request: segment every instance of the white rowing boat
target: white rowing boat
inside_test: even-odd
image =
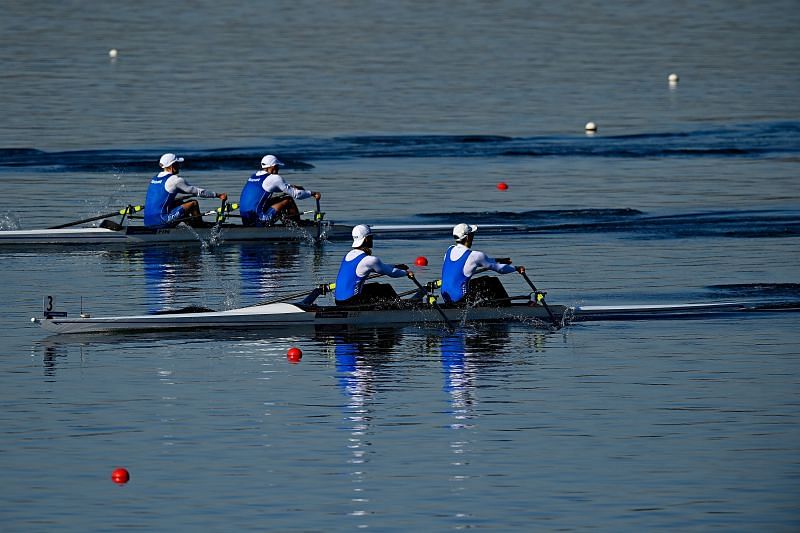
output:
[[[66,334],[163,331],[206,329],[237,329],[298,327],[302,326],[319,327],[341,326],[360,327],[393,326],[444,322],[439,310],[423,303],[413,304],[407,301],[401,308],[387,309],[363,308],[356,309],[331,306],[310,306],[280,302],[221,311],[209,311],[102,317],[91,317],[84,313],[77,317],[68,317],[64,312],[46,312],[43,318],[33,318],[33,322],[53,333]],[[543,306],[529,303],[515,303],[510,305],[463,308],[442,306],[438,307],[451,323],[474,322],[526,321],[551,325],[549,314]],[[550,306],[550,310],[560,319],[567,308],[561,306]]]
[[[531,301],[479,306],[467,308],[443,305],[432,307],[421,302],[406,301],[398,308],[387,309],[371,308],[349,308],[296,304],[279,302],[221,311],[173,312],[141,315],[94,317],[82,312],[78,317],[69,317],[63,312],[45,311],[43,318],[32,318],[33,322],[50,332],[61,334],[107,333],[195,330],[232,330],[274,328],[294,328],[304,326],[311,328],[401,326],[424,324],[444,324],[444,316],[452,324],[506,322],[521,322],[552,330],[576,322],[622,320],[681,319],[724,315],[746,311],[799,311],[798,303],[773,305],[733,302],[601,306],[593,305],[584,306],[542,305]]]
[[[182,224],[174,228],[152,229],[132,224],[118,227],[111,225],[107,227],[77,227],[0,231],[0,247],[52,245],[81,246],[138,245],[199,242],[230,243],[260,241],[265,242],[339,240],[350,240],[353,226],[323,220],[318,227],[314,221],[302,221],[299,226],[278,224],[270,227],[246,227],[239,224],[222,224],[218,227],[195,228]],[[374,225],[371,230],[380,237],[418,237],[422,235],[440,237],[449,235],[453,225],[401,225]],[[487,233],[523,231],[525,226],[502,224],[481,225],[481,230]]]

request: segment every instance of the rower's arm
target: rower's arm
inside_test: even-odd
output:
[[[395,278],[407,276],[407,271],[402,269],[395,268],[394,266],[385,264],[378,258],[374,256],[369,256],[359,263],[357,270],[357,274],[362,277],[374,272],[380,274]]]
[[[516,268],[510,263],[507,264],[499,263],[494,259],[479,251],[473,251],[467,261],[472,263],[471,265],[467,265],[473,273],[482,268],[491,270],[501,274],[508,274],[516,271]]]
[[[215,198],[219,195],[212,191],[193,186],[187,182],[182,178],[178,176],[173,176],[169,178],[166,188],[171,192],[176,191],[182,193],[200,197],[203,198]]]
[[[268,180],[265,180],[264,185],[265,190],[273,190],[276,188],[288,195],[297,200],[309,198],[312,196],[312,192],[304,189],[293,186],[285,182],[285,181],[279,174],[272,174]]]

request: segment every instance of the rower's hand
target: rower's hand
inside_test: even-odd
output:
[[[411,279],[414,279],[415,277],[414,273],[412,271],[408,270],[407,271],[407,277]]]
[[[319,192],[313,192],[312,191],[311,196],[317,200],[319,200],[321,197],[321,193]]]
[[[512,263],[512,262],[511,258],[505,257],[507,258],[499,258],[494,261],[499,264],[508,264]]]
[[[226,201],[228,197],[227,194],[228,193],[219,193],[217,196],[217,198],[221,199],[222,201]]]
[[[524,266],[517,266],[515,268],[518,273],[523,274],[527,271],[526,270]]]
[[[409,269],[408,265],[404,264],[396,264],[395,263],[394,268],[402,270],[409,270]]]

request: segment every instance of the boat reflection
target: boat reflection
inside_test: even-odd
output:
[[[42,360],[43,374],[49,378],[55,377],[59,362],[66,364],[66,360],[68,357],[71,348],[59,343],[54,343],[44,342],[42,343],[34,344],[31,350],[31,355],[35,355],[40,349],[42,354]],[[83,346],[78,346],[80,353],[80,359],[83,360]]]

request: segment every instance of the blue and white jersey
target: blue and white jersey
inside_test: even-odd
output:
[[[359,276],[357,273],[357,268],[360,263],[369,256],[363,250],[352,250],[342,259],[337,277],[335,287],[335,299],[338,301],[343,301],[359,295],[366,279],[366,275]]]
[[[367,255],[365,251],[358,249],[352,249],[343,259],[337,276],[335,292],[335,300],[344,301],[359,295],[364,284],[369,274],[374,273],[382,274],[394,278],[402,277],[407,275],[407,271],[384,264],[377,256]]]
[[[275,193],[283,193],[295,199],[305,199],[311,197],[311,192],[288,184],[279,174],[270,174],[264,169],[253,174],[248,180],[242,190],[239,203],[239,208],[243,222],[267,221],[272,217],[268,213],[271,204],[270,200]]]
[[[446,252],[442,268],[442,282],[441,293],[444,300],[449,303],[459,302],[466,295],[468,282],[471,276],[465,273],[465,266],[468,259],[472,253],[471,249],[466,248],[456,260],[451,257],[451,252],[457,245],[452,245]]]
[[[239,203],[239,210],[244,224],[252,223],[260,220],[265,213],[269,206],[268,202],[272,195],[272,192],[265,189],[263,185],[265,180],[270,174],[262,171],[253,174],[248,180],[242,190]]]
[[[173,175],[166,172],[162,172],[152,178],[147,191],[144,212],[144,224],[148,227],[161,227],[168,223],[168,218],[171,212],[177,203],[175,199],[179,191],[168,192],[166,188],[166,181]]]
[[[216,198],[216,193],[192,186],[182,178],[165,171],[152,178],[147,191],[144,212],[144,224],[148,227],[157,228],[169,226],[183,213],[179,210],[180,202],[176,200],[178,194],[194,195],[206,198]]]
[[[469,281],[479,269],[484,268],[503,274],[515,272],[515,266],[508,264],[500,264],[484,253],[476,250],[472,250],[461,244],[456,244],[449,247],[445,255],[442,270],[442,280],[441,295],[447,303],[454,303],[460,301],[467,293]]]

